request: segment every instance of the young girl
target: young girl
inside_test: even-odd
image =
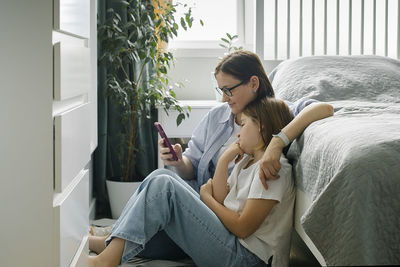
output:
[[[146,248],[146,243],[160,231],[164,231],[198,266],[272,266],[287,266],[289,257],[289,245],[292,222],[294,195],[291,167],[283,155],[280,160],[281,168],[279,172],[280,179],[269,181],[269,189],[265,190],[258,176],[259,162],[274,133],[278,133],[292,118],[288,106],[282,101],[271,98],[264,98],[250,103],[237,118],[242,123],[237,142],[229,146],[218,161],[214,177],[201,187],[199,195],[178,176],[172,172],[164,169],[156,170],[143,181],[136,193],[132,196],[108,237],[90,237],[89,248],[100,254],[89,259],[90,266],[115,266],[130,259]],[[233,160],[237,163],[228,179],[228,164]]]

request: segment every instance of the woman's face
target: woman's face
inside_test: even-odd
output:
[[[255,148],[260,145],[261,138],[259,125],[249,117],[242,113],[241,118],[241,129],[239,134],[238,135],[238,142],[241,149],[247,154],[254,154]]]
[[[256,95],[256,91],[258,88],[258,79],[256,82],[253,80],[258,78],[256,76],[252,76],[249,82],[245,82],[245,83],[235,88],[231,92],[233,96],[228,96],[223,93],[222,101],[228,103],[234,115],[237,115],[241,113],[248,103],[255,99]],[[241,83],[242,81],[228,74],[224,74],[221,70],[216,76],[217,83],[219,88],[231,88]]]

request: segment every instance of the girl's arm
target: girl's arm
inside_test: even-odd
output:
[[[282,129],[291,142],[298,137],[305,129],[309,125],[313,122],[326,118],[333,115],[333,107],[329,104],[321,102],[313,103],[304,108],[287,126]],[[279,162],[280,156],[284,147],[284,142],[278,137],[273,137],[264,154],[261,160],[260,165],[260,170],[259,174],[261,181],[266,189],[268,189],[268,184],[267,186],[266,180],[271,179],[275,179],[279,178],[278,173],[281,167]]]
[[[228,230],[238,237],[243,239],[248,237],[256,231],[274,206],[279,201],[264,199],[248,199],[242,213],[240,214],[227,208],[220,203],[211,195],[213,184],[210,178],[207,184],[203,185],[200,191],[201,199],[217,216]]]
[[[221,156],[218,161],[212,182],[212,195],[215,200],[221,204],[222,204],[229,191],[227,187],[228,173],[228,166],[230,162],[236,158],[235,162],[239,161],[243,157],[243,152],[237,143],[232,143],[227,149]]]

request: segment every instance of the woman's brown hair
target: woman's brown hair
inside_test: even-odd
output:
[[[275,98],[266,97],[262,99],[256,99],[251,102],[247,105],[242,113],[249,117],[254,121],[259,124],[261,131],[261,136],[264,144],[263,149],[265,150],[272,138],[272,134],[276,134],[280,132],[293,118],[293,117],[287,104],[283,101]]]
[[[214,74],[216,75],[220,72],[230,75],[241,81],[249,81],[252,76],[257,76],[259,80],[259,87],[257,91],[257,97],[255,98],[274,97],[275,95],[273,89],[260,59],[257,54],[249,51],[242,50],[238,50],[229,54],[223,58],[221,60],[216,67]]]

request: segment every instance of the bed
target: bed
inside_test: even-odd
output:
[[[400,264],[400,61],[381,56],[313,56],[284,61],[271,72],[270,79],[278,98],[293,101],[306,97],[328,102],[334,106],[335,116],[312,123],[290,147],[288,157],[292,162],[297,189],[295,215],[295,229],[323,266],[386,265]]]

